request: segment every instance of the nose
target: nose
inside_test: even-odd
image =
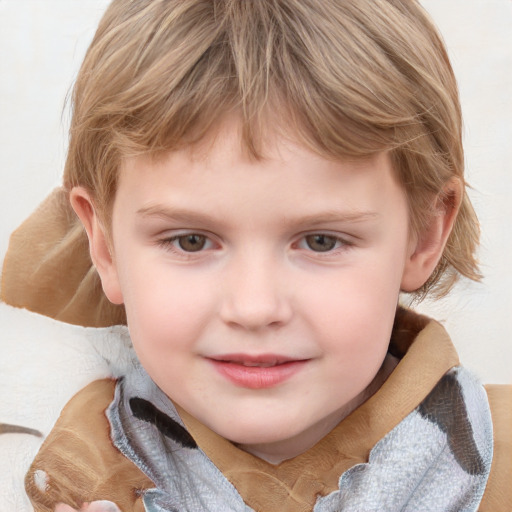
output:
[[[231,326],[238,327],[253,331],[273,327],[278,327],[287,324],[292,316],[292,307],[289,292],[290,288],[286,280],[286,274],[272,258],[264,258],[252,255],[240,259],[237,263],[233,262],[224,282],[223,295],[220,313],[222,320]]]

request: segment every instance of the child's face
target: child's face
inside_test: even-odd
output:
[[[193,416],[221,435],[265,457],[292,457],[320,439],[346,414],[347,408],[358,403],[380,368],[386,355],[399,292],[413,249],[408,227],[408,210],[405,194],[395,178],[385,153],[365,162],[332,161],[278,138],[263,161],[251,161],[241,154],[239,138],[233,126],[220,133],[213,145],[198,152],[191,149],[174,152],[158,163],[142,157],[125,162],[112,212],[113,262],[103,281],[110,300],[125,303],[130,331],[139,359],[159,387]]]

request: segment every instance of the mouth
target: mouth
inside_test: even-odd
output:
[[[238,386],[253,389],[261,389],[274,387],[288,380],[303,368],[310,359],[297,359],[279,355],[270,354],[266,354],[254,356],[246,354],[230,354],[226,355],[216,356],[208,358],[208,359],[218,372],[232,383]]]
[[[261,367],[263,368],[272,367],[288,363],[292,361],[296,361],[301,360],[283,356],[270,354],[266,354],[254,356],[246,354],[231,354],[227,355],[215,356],[210,359],[215,361],[236,364],[248,367]]]

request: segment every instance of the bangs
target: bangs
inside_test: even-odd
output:
[[[431,113],[432,105],[421,105],[411,84],[413,66],[405,59],[397,63],[391,46],[406,45],[406,39],[390,29],[391,22],[410,25],[407,17],[399,9],[371,10],[372,24],[368,24],[368,2],[306,2],[269,0],[241,1],[237,0],[136,2],[122,24],[101,37],[85,60],[97,63],[90,69],[88,80],[95,83],[101,101],[94,101],[94,91],[88,91],[94,107],[88,111],[87,120],[106,135],[122,155],[161,152],[199,141],[227,115],[238,114],[242,125],[242,142],[252,156],[260,156],[263,137],[270,127],[292,134],[311,149],[327,156],[364,156],[398,147],[419,136],[423,125],[422,113]],[[148,26],[155,17],[154,9],[158,9],[158,27]],[[141,42],[134,32],[147,33],[147,38]],[[416,41],[424,36],[416,29]],[[404,48],[409,55],[418,49]],[[82,96],[78,83],[76,96]]]

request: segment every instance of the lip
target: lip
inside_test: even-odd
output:
[[[208,359],[219,373],[237,386],[252,389],[264,389],[274,387],[286,381],[302,369],[309,359],[295,359],[284,356],[271,354],[254,355],[240,354],[228,354],[220,356],[210,357]]]

